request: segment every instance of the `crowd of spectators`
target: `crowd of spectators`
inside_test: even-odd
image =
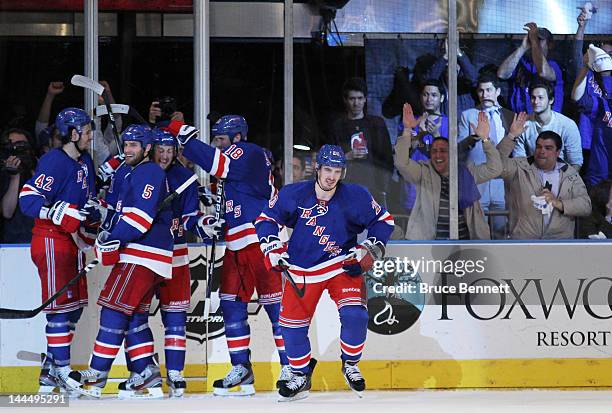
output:
[[[464,50],[457,49],[459,190],[459,239],[538,239],[599,238],[610,236],[610,175],[612,164],[608,158],[612,149],[610,97],[612,93],[612,41],[584,45],[584,32],[590,16],[583,10],[578,17],[578,28],[575,38],[575,81],[564,80],[565,66],[548,56],[554,40],[550,31],[532,22],[525,25],[526,34],[519,45],[501,62],[477,68]],[[345,181],[362,184],[395,215],[407,218],[399,236],[408,239],[448,239],[450,235],[449,163],[448,72],[448,42],[443,41],[436,56],[418,58],[410,79],[398,68],[393,89],[382,104],[382,114],[387,118],[401,116],[398,130],[389,130],[383,117],[368,113],[368,88],[363,78],[348,78],[342,87],[343,111],[331,123],[326,133],[326,140],[343,148],[349,161]],[[0,243],[28,243],[31,237],[32,221],[20,213],[17,203],[19,189],[34,171],[38,157],[61,144],[51,120],[54,100],[64,92],[64,83],[55,81],[49,83],[31,134],[28,126],[5,128],[0,137]],[[113,132],[106,119],[97,116],[92,156],[97,166],[118,153]],[[153,100],[148,110],[148,123],[159,126],[184,117],[171,97]],[[292,163],[294,181],[314,178],[313,147],[311,152],[295,151]],[[276,186],[283,186],[283,159],[274,160],[271,151],[269,155]],[[114,99],[109,83],[101,81],[113,103]],[[117,127],[121,130],[125,120],[116,115]],[[564,114],[563,109],[573,105],[574,110]]]

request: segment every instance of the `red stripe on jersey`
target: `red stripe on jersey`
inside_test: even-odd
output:
[[[255,228],[247,228],[245,229],[232,234],[226,234],[225,238],[226,242],[233,241],[244,237],[250,235],[256,235],[256,231]]]
[[[112,356],[116,356],[119,350],[119,347],[115,348],[113,347],[106,347],[103,343],[95,342],[93,352],[106,355]]]
[[[283,347],[285,346],[284,339],[282,338],[275,338],[275,343],[276,347]]]
[[[173,250],[173,255],[176,256],[184,256],[188,255],[188,248],[181,248]]]
[[[217,177],[223,177],[224,168],[226,160],[226,156],[219,150],[217,150],[215,155],[218,155],[218,163],[216,171],[213,172],[213,175]]]
[[[312,271],[304,270],[296,270],[292,269],[291,268],[290,273],[296,275],[300,275],[313,276],[325,274],[331,271],[341,268],[344,264],[342,262],[338,262],[322,268],[321,269]]]
[[[124,214],[124,216],[131,219],[136,222],[142,226],[148,231],[151,227],[152,223],[146,220],[146,219],[134,212],[129,212]]]
[[[274,219],[264,216],[261,215],[257,217],[255,221],[256,223],[264,221],[269,221],[275,223],[277,222]]]
[[[132,248],[123,248],[120,252],[123,254],[131,255],[137,257],[154,260],[169,264],[173,263],[172,262],[172,256],[167,256],[160,254],[155,253]]]

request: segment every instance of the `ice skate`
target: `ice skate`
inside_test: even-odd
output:
[[[48,354],[41,354],[41,369],[39,377],[39,394],[52,393],[58,393],[62,390],[59,384],[58,384],[54,366],[52,360]]]
[[[125,381],[119,384],[118,399],[159,399],[164,397],[162,386],[162,378],[160,372],[159,366],[152,364],[144,369],[140,374],[136,373],[132,373],[130,377]]]
[[[101,397],[102,390],[106,384],[108,377],[108,372],[104,372],[91,368],[86,370],[72,371],[68,365],[64,367],[56,367],[57,378],[59,383],[70,392],[74,392],[86,396],[97,398]]]
[[[254,375],[252,369],[252,365],[249,363],[243,365],[241,364],[233,366],[229,373],[222,379],[216,380],[213,384],[213,394],[219,396],[247,396],[255,394],[254,383]]]
[[[170,390],[170,397],[182,397],[186,388],[186,382],[182,375],[180,371],[176,370],[168,370],[167,383]]]
[[[342,371],[346,381],[352,391],[354,391],[360,398],[363,397],[363,392],[366,388],[365,381],[356,363],[352,363],[347,361],[343,361]]]
[[[276,383],[276,388],[279,389],[281,385],[286,384],[291,378],[293,374],[290,366],[288,365],[282,365],[281,368],[280,374],[278,379]]]
[[[309,365],[309,373],[299,373],[293,372],[290,380],[279,387],[279,402],[287,402],[300,400],[308,397],[311,386],[311,377],[317,362],[317,359],[311,358]]]

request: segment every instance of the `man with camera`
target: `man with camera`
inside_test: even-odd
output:
[[[0,203],[2,218],[2,228],[0,234],[0,243],[30,243],[32,235],[33,219],[23,214],[17,207],[19,191],[21,187],[33,174],[37,161],[29,139],[29,133],[23,129],[11,128],[2,133],[0,140]]]
[[[184,117],[183,113],[177,110],[177,105],[176,101],[173,97],[165,96],[153,101],[150,106],[149,111],[149,123],[153,126],[162,127],[167,126],[173,120],[184,122]]]

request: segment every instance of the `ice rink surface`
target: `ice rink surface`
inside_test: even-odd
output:
[[[610,412],[612,408],[612,390],[575,391],[545,390],[509,390],[497,391],[475,390],[434,390],[430,391],[368,391],[362,400],[349,391],[329,392],[314,392],[306,399],[289,403],[278,403],[276,393],[259,393],[252,397],[221,398],[210,395],[187,395],[181,399],[145,400],[120,400],[109,396],[99,400],[70,400],[70,408],[50,409],[29,408],[29,412],[40,411],[59,413],[63,411],[92,413],[97,412],[111,413],[120,412],[137,413],[221,412],[270,413],[274,412],[309,413],[352,413],[371,412],[380,413],[401,412],[405,413],[432,412],[511,412],[516,413],[539,412]]]

